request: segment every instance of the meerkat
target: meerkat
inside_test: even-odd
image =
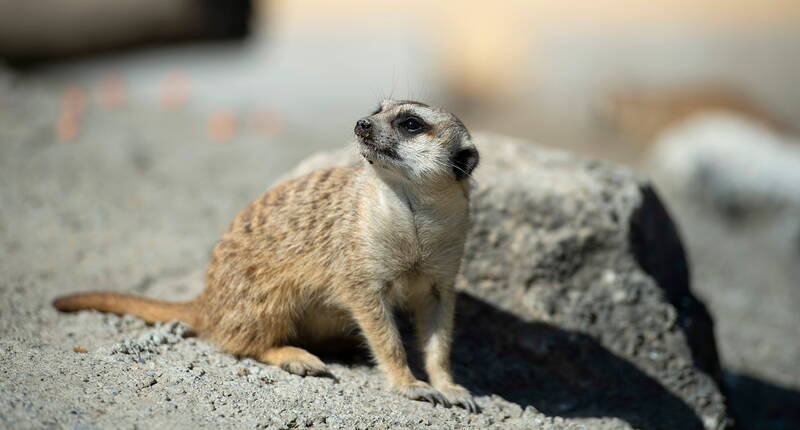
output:
[[[233,355],[249,357],[299,375],[320,375],[328,372],[324,363],[305,348],[346,339],[359,331],[393,391],[413,400],[425,400],[435,404],[459,405],[474,413],[478,409],[468,390],[454,382],[450,367],[455,298],[454,283],[459,268],[469,223],[470,175],[479,163],[479,154],[462,122],[449,112],[417,102],[385,100],[372,115],[358,120],[355,126],[356,144],[363,159],[358,166],[323,169],[279,184],[246,207],[237,215],[212,252],[203,293],[188,303],[172,303],[114,293],[83,293],[54,300],[55,309],[68,312],[91,309],[118,314],[131,314],[150,322],[180,320]],[[417,380],[410,369],[393,313],[397,307],[409,310],[414,319],[429,383]]]

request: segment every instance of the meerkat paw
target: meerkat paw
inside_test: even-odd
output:
[[[462,407],[472,413],[478,413],[479,409],[472,396],[468,390],[460,385],[454,384],[446,384],[448,385],[438,387],[439,390],[446,399],[448,403]]]
[[[441,404],[445,406],[450,406],[444,395],[425,382],[419,381],[415,381],[411,383],[399,385],[392,387],[392,391],[405,397],[414,400],[423,400],[435,404]]]
[[[281,363],[279,367],[287,372],[301,376],[317,376],[330,374],[324,362],[313,356],[311,359],[296,360],[288,361]]]
[[[275,365],[288,372],[294,374],[301,376],[311,376],[328,375],[330,374],[324,362],[314,355],[304,349],[295,347],[275,347],[267,350],[260,357],[262,361],[268,364]]]

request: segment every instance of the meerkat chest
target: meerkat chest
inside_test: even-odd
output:
[[[374,242],[380,249],[377,254],[384,257],[384,262],[392,266],[393,271],[398,275],[410,271],[434,275],[454,273],[458,268],[469,222],[466,202],[426,201],[411,199],[403,195],[392,194],[376,206],[373,235],[379,239]]]

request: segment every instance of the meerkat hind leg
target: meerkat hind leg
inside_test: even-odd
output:
[[[330,374],[324,362],[314,355],[304,349],[290,346],[281,346],[279,347],[271,347],[267,349],[258,356],[258,359],[264,363],[277,366],[290,373],[302,376],[316,376]]]

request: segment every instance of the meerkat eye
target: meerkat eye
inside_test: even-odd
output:
[[[408,132],[414,134],[418,133],[424,129],[424,123],[416,117],[408,117],[399,123],[400,126]]]

